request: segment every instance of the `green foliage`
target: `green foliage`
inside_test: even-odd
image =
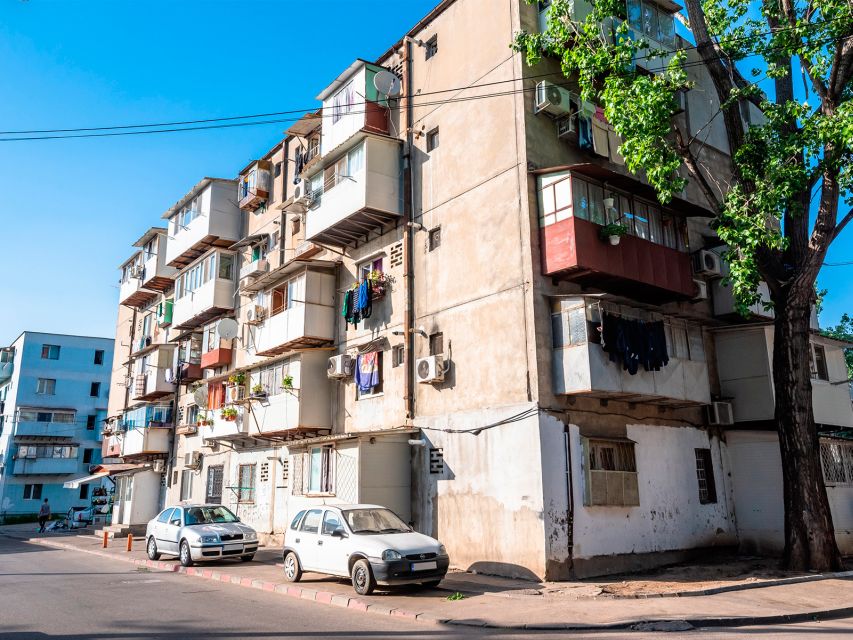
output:
[[[820,332],[826,336],[853,343],[853,317],[846,313],[841,316],[840,321],[836,326],[825,329]],[[853,348],[844,350],[848,374],[848,379],[853,379]]]

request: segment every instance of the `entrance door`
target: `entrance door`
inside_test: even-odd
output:
[[[222,504],[223,473],[224,465],[208,466],[207,477],[205,502],[209,504]]]
[[[130,519],[132,492],[132,487],[133,475],[128,475],[124,476],[119,476],[116,480],[116,486],[114,512],[116,513],[115,524],[131,524],[125,521]]]

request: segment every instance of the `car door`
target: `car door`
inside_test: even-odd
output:
[[[164,545],[163,550],[169,553],[178,554],[179,550],[179,538],[183,523],[183,510],[175,507],[168,521],[164,525]]]
[[[319,560],[319,534],[323,513],[323,509],[313,509],[308,511],[303,519],[299,530],[294,539],[295,544],[302,568],[308,571],[320,571]]]
[[[318,541],[318,561],[321,570],[325,573],[348,576],[349,539],[332,534],[337,530],[344,527],[340,514],[332,510],[326,510],[324,514]]]
[[[166,527],[171,517],[174,508],[167,508],[160,513],[152,526],[152,535],[154,536],[158,549],[163,552],[167,551],[167,544],[165,539],[166,531]]]

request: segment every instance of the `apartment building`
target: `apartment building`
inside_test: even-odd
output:
[[[101,463],[101,443],[110,385],[109,365],[113,356],[113,339],[25,331],[10,345],[0,350],[0,518],[38,513],[43,499],[48,499],[53,513],[64,513],[73,507],[90,507],[94,484],[84,483],[72,489],[64,488],[64,483],[72,478],[89,475],[90,469]]]
[[[166,213],[165,265],[176,270],[174,288],[156,292],[119,314],[119,327],[136,328],[172,298],[170,325],[144,349],[174,349],[170,375],[175,393],[175,442],[156,453],[166,502],[188,499],[222,502],[274,544],[297,511],[331,501],[381,503],[446,544],[455,566],[507,575],[555,579],[615,572],[677,560],[693,552],[745,543],[755,458],[774,435],[767,317],[759,306],[750,320],[735,315],[719,241],[707,224],[712,212],[694,184],[664,207],[644,180],[628,173],[618,152],[619,140],[595,105],[581,102],[552,59],[531,68],[507,47],[518,30],[538,30],[549,4],[517,1],[498,7],[489,0],[445,0],[377,60],[355,60],[317,94],[318,109],[295,123],[263,157],[251,160],[232,181],[205,179]],[[840,366],[844,344],[815,335],[815,414],[825,431],[836,435],[853,420]],[[694,66],[678,123],[704,146],[703,157],[724,185],[726,141],[717,123],[705,126],[718,107],[700,66]],[[826,444],[840,503],[853,483],[852,448],[834,439]],[[662,46],[684,46],[671,30],[673,8],[668,2],[648,4]],[[762,358],[751,372],[736,355],[743,342]],[[629,228],[622,239],[601,238],[600,229],[610,221]],[[778,489],[779,464],[760,479]],[[777,514],[782,500],[769,496],[766,504]],[[777,536],[756,526],[755,540]],[[128,352],[128,377],[137,357]],[[137,407],[126,397],[121,412]]]

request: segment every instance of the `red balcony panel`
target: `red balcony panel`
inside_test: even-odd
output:
[[[387,135],[389,134],[389,110],[376,102],[369,101],[365,101],[365,123],[364,128],[370,131]]]
[[[599,237],[600,225],[575,217],[571,217],[541,229],[543,265],[543,273],[556,278],[575,281],[583,285],[631,295],[643,294],[661,300],[691,297],[695,295],[695,286],[689,256],[685,253],[630,235],[624,236],[615,247]]]
[[[201,365],[197,364],[185,363],[181,365],[181,381],[185,383],[188,382],[193,382],[202,379]]]
[[[232,349],[221,348],[210,351],[201,355],[201,368],[211,368],[223,366],[230,364],[232,359]]]

